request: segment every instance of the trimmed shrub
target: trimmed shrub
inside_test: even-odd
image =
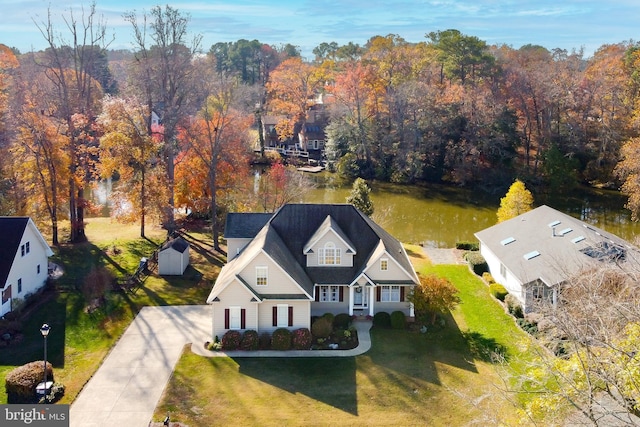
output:
[[[489,287],[490,294],[495,298],[503,302],[505,301],[505,298],[508,294],[508,292],[503,285],[496,283],[492,283]]]
[[[242,337],[240,332],[236,330],[229,330],[223,335],[221,343],[222,343],[222,349],[226,351],[231,351],[239,349]]]
[[[466,241],[462,241],[460,242],[456,242],[455,247],[459,250],[478,251],[479,249],[479,243],[477,242]]]
[[[273,350],[290,350],[292,345],[292,334],[288,329],[284,328],[278,328],[273,332],[271,342],[271,346]]]
[[[469,252],[465,254],[465,258],[471,267],[474,273],[479,276],[482,276],[482,274],[489,271],[488,266],[485,259],[480,253],[476,252]]]
[[[373,325],[377,327],[384,328],[389,328],[391,325],[391,318],[388,312],[379,312],[374,315],[373,320]]]
[[[269,350],[271,345],[271,336],[268,332],[264,332],[260,334],[259,341],[259,349],[262,350]]]
[[[350,315],[346,313],[340,313],[334,317],[333,323],[333,327],[336,329],[347,329],[351,323],[352,319]]]
[[[254,351],[258,349],[259,345],[259,337],[257,331],[253,330],[247,330],[242,334],[242,339],[240,345],[240,350],[250,351]]]
[[[327,312],[328,313],[324,313],[322,317],[327,318],[332,322],[334,321],[335,315],[333,313]]]
[[[327,338],[332,333],[333,329],[333,322],[327,317],[322,317],[317,319],[312,325],[311,331],[314,338]]]
[[[392,328],[395,329],[405,329],[406,325],[406,318],[405,314],[401,311],[395,311],[391,313],[390,318],[390,323]]]
[[[515,296],[509,294],[505,296],[505,300],[509,314],[510,314],[517,318],[523,318],[524,316],[522,306]]]
[[[494,278],[493,277],[489,272],[486,272],[482,274],[482,279],[490,285],[494,283],[496,283]]]
[[[298,350],[308,350],[311,346],[312,340],[313,338],[311,332],[306,328],[301,328],[294,331],[292,335],[292,345],[293,349]]]
[[[44,380],[44,361],[34,361],[18,367],[9,372],[5,379],[5,388],[8,398],[8,403],[14,404],[17,403],[33,403],[37,401],[36,392],[36,386]],[[47,374],[47,381],[54,381],[53,369],[51,363],[47,362],[46,368]]]

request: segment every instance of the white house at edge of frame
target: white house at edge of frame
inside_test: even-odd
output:
[[[637,248],[619,237],[545,205],[530,211],[476,233],[475,235],[480,242],[480,252],[486,260],[491,274],[496,282],[502,284],[508,292],[517,298],[522,305],[525,312],[531,312],[537,302],[545,300],[556,304],[559,287],[574,275],[587,268],[614,263],[625,270],[639,267],[640,253]]]
[[[3,241],[0,247],[0,283],[2,294],[0,309],[0,317],[13,310],[14,300],[23,299],[36,292],[45,285],[48,277],[48,257],[52,256],[53,252],[32,220],[27,217],[0,217],[0,233],[3,237]]]

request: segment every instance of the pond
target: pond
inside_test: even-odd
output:
[[[369,184],[372,189],[371,196],[375,210],[372,218],[402,242],[419,244],[429,247],[453,247],[457,241],[475,241],[474,233],[495,224],[500,196],[491,196],[466,189],[438,185],[410,186],[374,182]],[[629,211],[624,208],[626,197],[618,192],[607,190],[597,190],[583,188],[567,197],[551,199],[538,198],[535,193],[536,205],[546,204],[565,213],[613,233],[632,243],[640,232],[640,224],[631,221]],[[298,202],[315,203],[344,203],[351,190],[350,184],[341,181],[326,173],[312,176],[319,187],[306,193]]]
[[[372,218],[402,242],[442,248],[453,247],[458,241],[475,241],[474,233],[495,224],[500,196],[492,196],[472,190],[439,185],[412,186],[370,182],[371,196],[375,210]],[[536,205],[545,204],[617,235],[633,243],[640,232],[640,224],[631,221],[629,211],[623,207],[627,198],[617,191],[583,188],[566,197],[546,199],[534,194]],[[324,172],[317,174],[307,174],[318,186],[294,202],[307,203],[344,203],[351,190],[351,183],[341,180],[334,174]],[[112,190],[110,181],[102,182],[93,192],[93,202],[104,207],[100,215],[108,216],[107,196]]]

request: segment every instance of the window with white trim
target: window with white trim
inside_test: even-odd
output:
[[[267,266],[257,266],[256,269],[256,285],[259,286],[267,286],[268,282],[268,271]]]
[[[400,286],[393,285],[391,286],[381,286],[380,302],[400,302]]]
[[[17,281],[18,290],[18,294],[22,293],[22,280],[20,277]]]
[[[320,298],[318,299],[322,302],[339,302],[340,298],[339,297],[340,292],[339,291],[340,286],[336,286],[330,285],[332,286],[319,286]]]
[[[318,253],[318,265],[341,265],[341,248],[336,248],[334,242],[327,242],[323,248],[319,248]]]
[[[288,305],[284,305],[278,304],[277,307],[277,327],[288,327],[289,325],[289,307]]]
[[[237,306],[231,306],[233,307],[229,307],[229,329],[241,329],[241,307]]]
[[[382,258],[380,261],[380,270],[383,271],[387,271],[388,269],[388,259],[386,258]]]

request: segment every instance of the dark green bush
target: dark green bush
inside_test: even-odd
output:
[[[5,388],[7,395],[8,403],[12,404],[19,403],[33,403],[37,401],[36,394],[36,386],[44,380],[44,361],[34,361],[18,367],[9,372],[5,379]],[[53,369],[51,363],[47,362],[46,368],[47,372],[47,381],[54,381]]]
[[[332,323],[334,321],[335,315],[333,313],[327,312],[328,313],[324,313],[322,317],[328,318]]]
[[[521,329],[530,334],[533,335],[537,334],[538,330],[538,326],[536,322],[532,322],[524,318],[518,318],[516,322],[521,328]]]
[[[391,313],[390,318],[390,323],[392,328],[395,329],[405,329],[406,325],[406,318],[405,314],[401,311],[395,311]]]
[[[523,318],[524,316],[522,306],[514,295],[508,294],[505,298],[505,304],[506,302],[508,313],[517,318]]]
[[[311,331],[314,338],[326,338],[330,335],[333,330],[333,324],[332,320],[324,316],[317,319],[312,325]]]
[[[379,312],[374,315],[373,320],[373,325],[377,327],[384,328],[389,328],[391,325],[391,318],[388,312]]]
[[[256,351],[259,347],[259,337],[257,331],[253,330],[247,330],[242,334],[242,339],[240,345],[240,350],[251,351]]]
[[[273,332],[271,342],[271,348],[274,350],[290,350],[292,345],[292,334],[288,329],[284,328],[278,328]]]
[[[476,252],[469,252],[465,254],[465,258],[469,264],[476,275],[481,276],[485,273],[489,271],[488,266],[485,259],[480,253]]]
[[[479,243],[477,242],[466,241],[462,241],[460,242],[456,242],[455,247],[460,250],[477,251],[479,250]]]
[[[489,287],[490,294],[495,298],[503,302],[505,301],[505,297],[508,295],[508,291],[505,289],[503,285],[496,283],[492,283]]]
[[[260,334],[259,341],[259,349],[262,350],[269,350],[271,345],[271,336],[268,332],[264,332]]]
[[[222,350],[227,351],[231,351],[239,349],[242,337],[241,333],[236,330],[229,330],[223,335],[221,343],[222,343]]]
[[[336,329],[346,329],[350,326],[352,319],[350,315],[346,313],[340,313],[334,317],[333,323],[333,327]]]
[[[301,328],[294,331],[292,335],[292,345],[293,349],[300,350],[307,350],[311,347],[312,339],[312,335],[308,328]]]

